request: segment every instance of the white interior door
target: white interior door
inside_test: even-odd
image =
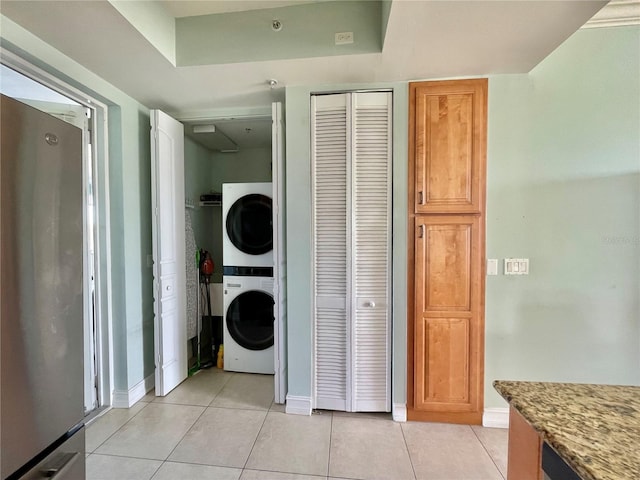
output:
[[[352,187],[351,209],[352,213],[352,272],[351,333],[353,368],[350,411],[391,411],[391,405],[391,231],[391,206],[392,166],[391,157],[392,93],[386,92],[352,93],[352,125],[351,129],[352,159],[351,167]]]
[[[152,201],[152,233],[153,243],[154,305],[155,385],[156,396],[164,396],[185,379],[188,372],[186,326],[186,276],[185,253],[184,170],[184,134],[183,125],[159,110],[151,110]]]
[[[392,98],[390,91],[312,96],[311,126],[313,193],[314,345],[314,407],[336,410],[359,411],[390,411],[391,359],[391,143]]]
[[[284,194],[285,190],[284,179],[284,125],[282,115],[282,105],[279,101],[272,104],[272,175],[273,193],[272,197],[273,213],[274,277],[274,338],[275,372],[274,378],[275,402],[280,404],[285,403],[287,387],[286,308],[286,270],[285,237],[285,219],[283,209],[285,203]]]
[[[315,367],[314,390],[314,408],[346,411],[351,393],[348,389],[351,385],[350,369],[351,355],[348,329],[350,305],[350,250],[347,246],[351,243],[350,218],[350,151],[348,132],[350,121],[349,95],[344,94],[312,96],[311,143],[312,154],[313,208],[313,230],[314,340],[314,359]]]

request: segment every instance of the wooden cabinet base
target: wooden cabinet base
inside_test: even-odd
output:
[[[458,413],[450,412],[436,412],[416,410],[408,407],[407,412],[407,420],[412,421],[418,421],[440,423],[465,424],[468,425],[482,425],[482,414],[477,412],[462,412]]]
[[[542,480],[543,476],[541,466],[541,461],[542,441],[540,436],[522,416],[512,407],[510,407],[509,424],[508,461],[507,480]]]

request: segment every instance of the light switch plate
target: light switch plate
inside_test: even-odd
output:
[[[498,275],[498,259],[487,259],[487,263],[486,272],[487,275]]]
[[[504,258],[504,275],[529,275],[529,259],[523,258]]]

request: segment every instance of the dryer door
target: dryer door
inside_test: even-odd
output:
[[[248,194],[239,199],[230,207],[226,220],[226,229],[228,237],[236,248],[245,253],[253,255],[265,254],[273,249],[272,200],[268,196],[260,194]]]
[[[226,313],[226,321],[228,332],[238,345],[249,350],[264,350],[274,345],[274,301],[272,296],[262,291],[252,290],[240,294],[230,303]]]

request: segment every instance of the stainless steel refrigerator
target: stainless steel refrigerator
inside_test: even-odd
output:
[[[80,129],[3,95],[0,100],[0,123],[1,245],[0,258],[1,274],[0,293],[1,328],[0,441],[0,474],[2,479],[32,478],[81,479],[85,477],[85,456],[83,411],[83,278],[82,133]]]

